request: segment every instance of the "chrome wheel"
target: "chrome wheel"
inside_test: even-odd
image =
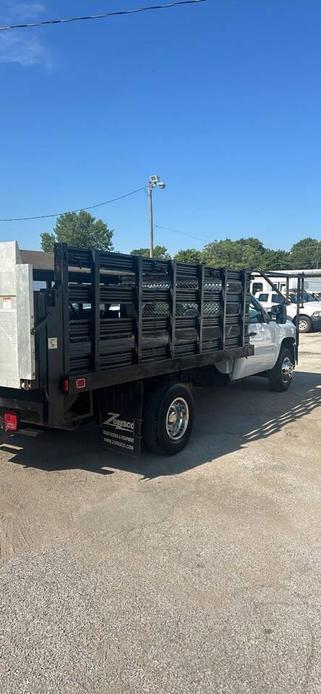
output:
[[[294,365],[289,358],[290,357],[285,357],[282,363],[282,378],[283,382],[287,383],[288,381],[292,380],[294,373]]]
[[[170,439],[174,441],[179,441],[184,435],[188,427],[190,415],[188,405],[185,399],[180,397],[174,399],[167,410],[166,419],[166,432]]]
[[[307,320],[303,318],[302,318],[300,319],[299,320],[299,331],[302,332],[308,332],[310,328],[310,326]]]

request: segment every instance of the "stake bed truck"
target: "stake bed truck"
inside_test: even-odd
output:
[[[295,327],[287,319],[284,305],[274,307],[270,317],[257,300],[249,294],[250,274],[248,270],[238,271],[72,247],[57,243],[52,258],[43,253],[20,251],[17,242],[0,243],[0,427],[9,433],[30,425],[54,428],[70,429],[92,419],[100,423],[103,440],[108,447],[130,454],[138,454],[143,439],[151,451],[162,454],[175,454],[184,448],[192,431],[194,410],[190,384],[207,384],[236,380],[254,374],[266,375],[273,390],[284,391],[290,386],[296,357]]]

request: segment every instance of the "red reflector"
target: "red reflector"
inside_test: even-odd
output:
[[[64,393],[68,393],[69,391],[69,379],[67,378],[63,380],[63,391]]]
[[[87,382],[86,378],[82,377],[76,379],[75,384],[76,389],[79,390],[86,388],[87,384]]]
[[[6,412],[4,414],[4,427],[5,431],[17,431],[18,427],[18,418],[16,413]]]

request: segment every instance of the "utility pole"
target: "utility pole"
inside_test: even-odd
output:
[[[153,186],[149,180],[147,189],[148,199],[148,203],[149,225],[149,254],[151,258],[153,257],[154,245],[154,227],[153,204]]]
[[[153,257],[154,249],[154,223],[153,200],[153,192],[154,188],[164,189],[167,185],[162,181],[161,181],[158,175],[150,175],[147,186],[148,206],[149,232],[149,254],[151,259]]]

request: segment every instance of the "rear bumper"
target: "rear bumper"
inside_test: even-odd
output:
[[[42,425],[45,424],[46,414],[46,406],[42,391],[34,391],[28,392],[0,387],[0,429],[3,425],[3,414],[7,411],[15,412],[18,416],[19,422]]]

